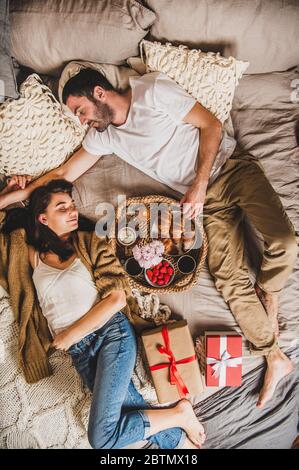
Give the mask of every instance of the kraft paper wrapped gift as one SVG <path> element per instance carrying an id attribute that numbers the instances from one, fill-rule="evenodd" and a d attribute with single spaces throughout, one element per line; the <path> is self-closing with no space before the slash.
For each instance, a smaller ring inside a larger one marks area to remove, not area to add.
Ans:
<path id="1" fill-rule="evenodd" d="M 182 398 L 189 398 L 203 392 L 203 385 L 198 362 L 195 352 L 192 338 L 186 321 L 182 320 L 177 322 L 161 326 L 152 330 L 148 331 L 142 333 L 142 340 L 147 360 L 157 394 L 158 400 L 161 404 L 178 400 Z"/>
<path id="2" fill-rule="evenodd" d="M 205 332 L 206 375 L 206 386 L 239 386 L 242 382 L 242 336 L 234 332 Z"/>

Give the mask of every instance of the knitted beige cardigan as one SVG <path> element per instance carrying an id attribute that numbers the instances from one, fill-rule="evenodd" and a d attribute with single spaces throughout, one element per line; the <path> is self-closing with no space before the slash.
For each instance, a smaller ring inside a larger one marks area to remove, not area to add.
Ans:
<path id="1" fill-rule="evenodd" d="M 25 231 L 24 229 L 16 229 L 7 236 L 0 231 L 0 285 L 9 293 L 11 305 L 19 327 L 19 338 L 18 359 L 27 383 L 33 383 L 52 374 L 52 372 L 48 358 L 48 354 L 55 351 L 50 346 L 52 338 L 47 322 L 41 311 L 37 298 L 37 294 L 32 279 L 32 268 L 29 262 Z M 78 239 L 75 243 L 75 249 L 78 256 L 92 275 L 99 293 L 99 300 L 113 290 L 124 289 L 128 303 L 122 310 L 133 324 L 137 331 L 150 324 L 138 316 L 138 308 L 137 301 L 133 296 L 125 273 L 111 246 L 104 237 L 98 237 L 95 232 L 77 231 Z M 0 228 L 5 218 L 5 211 L 0 211 Z"/>

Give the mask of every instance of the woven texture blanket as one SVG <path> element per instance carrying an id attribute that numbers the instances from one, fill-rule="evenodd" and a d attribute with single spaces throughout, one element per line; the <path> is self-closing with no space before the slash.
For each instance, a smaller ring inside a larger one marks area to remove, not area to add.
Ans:
<path id="1" fill-rule="evenodd" d="M 63 351 L 56 351 L 49 359 L 54 372 L 52 376 L 33 384 L 26 383 L 21 370 L 17 363 L 18 327 L 9 303 L 9 296 L 1 288 L 0 298 L 0 448 L 90 448 L 86 432 L 88 422 L 91 394 L 85 386 L 72 364 L 71 357 Z M 143 318 L 154 320 L 156 326 L 169 320 L 172 311 L 165 305 L 161 305 L 158 297 L 154 294 L 141 295 L 138 291 L 134 290 L 140 309 L 140 314 Z M 156 394 L 143 363 L 140 342 L 132 379 L 137 389 L 147 401 L 153 404 L 157 403 Z"/>

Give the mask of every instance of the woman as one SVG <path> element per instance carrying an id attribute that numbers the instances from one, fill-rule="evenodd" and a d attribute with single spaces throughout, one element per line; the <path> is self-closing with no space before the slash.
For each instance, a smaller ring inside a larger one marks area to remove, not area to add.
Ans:
<path id="1" fill-rule="evenodd" d="M 96 236 L 93 223 L 80 216 L 72 198 L 72 184 L 64 180 L 53 180 L 46 185 L 38 188 L 31 193 L 28 208 L 13 209 L 7 212 L 1 236 L 11 238 L 11 246 L 7 241 L 1 244 L 2 264 L 9 261 L 7 275 L 10 279 L 10 292 L 12 303 L 18 316 L 27 315 L 28 308 L 19 313 L 20 297 L 16 298 L 17 288 L 12 287 L 17 276 L 11 274 L 13 257 L 6 254 L 4 247 L 12 246 L 18 240 L 17 260 L 22 260 L 21 237 L 25 238 L 33 282 L 43 316 L 46 320 L 53 339 L 50 347 L 66 351 L 72 356 L 73 364 L 92 393 L 92 398 L 88 429 L 89 442 L 93 448 L 121 448 L 143 439 L 147 439 L 162 448 L 200 448 L 205 439 L 204 429 L 195 416 L 191 403 L 187 400 L 181 400 L 176 406 L 166 409 L 151 409 L 134 387 L 131 378 L 136 358 L 136 339 L 133 327 L 126 315 L 129 288 L 122 269 L 109 245 L 104 239 Z M 47 375 L 46 366 L 40 366 L 43 358 L 41 349 L 44 345 L 37 342 L 37 338 L 43 328 L 41 319 L 37 320 L 33 316 L 20 331 L 20 344 L 28 343 L 27 353 L 22 353 L 21 360 L 30 382 Z M 26 185 L 28 179 L 15 176 L 2 194 Z M 26 269 L 24 264 L 16 270 L 22 279 L 26 277 Z M 35 362 L 28 368 L 25 358 L 30 362 L 33 354 Z M 30 297 L 28 285 L 25 297 Z M 39 354 L 40 360 L 35 359 Z"/>

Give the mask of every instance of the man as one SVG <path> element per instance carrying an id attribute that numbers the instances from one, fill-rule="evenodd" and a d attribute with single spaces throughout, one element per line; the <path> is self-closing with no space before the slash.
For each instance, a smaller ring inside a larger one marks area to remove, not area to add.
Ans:
<path id="1" fill-rule="evenodd" d="M 80 121 L 90 127 L 81 148 L 63 165 L 18 191 L 8 196 L 7 204 L 26 199 L 34 188 L 54 178 L 64 178 L 73 182 L 94 164 L 102 155 L 114 153 L 146 173 L 182 193 L 182 200 L 188 217 L 196 217 L 204 209 L 204 224 L 209 240 L 208 264 L 217 288 L 221 292 L 250 344 L 253 354 L 265 356 L 268 367 L 257 404 L 260 408 L 271 398 L 279 381 L 293 369 L 293 364 L 279 348 L 277 343 L 278 327 L 278 295 L 283 288 L 296 260 L 297 248 L 293 226 L 288 218 L 278 197 L 265 175 L 261 164 L 245 156 L 241 160 L 232 155 L 237 143 L 223 131 L 221 123 L 209 112 L 172 80 L 159 73 L 152 73 L 139 77 L 131 77 L 128 89 L 123 93 L 117 92 L 101 74 L 91 69 L 85 69 L 68 81 L 63 91 L 63 100 Z M 242 220 L 244 213 L 264 236 L 265 246 L 263 260 L 255 285 L 251 285 L 244 259 Z"/>

